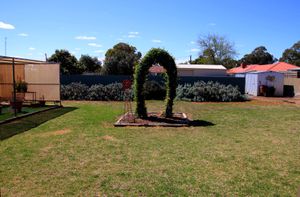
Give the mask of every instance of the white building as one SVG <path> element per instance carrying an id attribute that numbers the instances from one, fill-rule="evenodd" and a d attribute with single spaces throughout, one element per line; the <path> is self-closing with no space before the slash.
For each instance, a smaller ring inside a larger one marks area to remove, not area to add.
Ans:
<path id="1" fill-rule="evenodd" d="M 257 96 L 259 95 L 260 87 L 261 86 L 270 87 L 274 87 L 275 89 L 274 96 L 283 96 L 284 84 L 284 75 L 285 74 L 277 72 L 268 71 L 264 72 L 254 72 L 246 73 L 245 76 L 245 83 L 246 81 L 245 88 L 245 92 L 250 95 Z"/>
<path id="2" fill-rule="evenodd" d="M 177 70 L 178 76 L 210 76 L 208 77 L 215 76 L 213 77 L 227 76 L 227 71 L 225 67 L 221 65 L 213 65 L 195 64 L 178 64 L 177 66 Z"/>

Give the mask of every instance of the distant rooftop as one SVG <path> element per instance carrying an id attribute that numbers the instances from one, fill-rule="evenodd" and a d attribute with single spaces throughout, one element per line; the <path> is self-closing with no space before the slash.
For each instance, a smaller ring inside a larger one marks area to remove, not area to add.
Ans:
<path id="1" fill-rule="evenodd" d="M 246 73 L 256 71 L 269 71 L 282 72 L 286 72 L 293 69 L 297 69 L 300 68 L 294 65 L 283 62 L 278 62 L 273 64 L 259 65 L 253 65 L 241 66 L 234 68 L 231 69 L 227 71 L 227 73 L 232 74 L 242 73 Z"/>
<path id="2" fill-rule="evenodd" d="M 12 64 L 14 58 L 14 63 L 17 64 L 33 64 L 46 63 L 45 61 L 37 60 L 28 59 L 16 57 L 2 56 L 0 56 L 0 64 Z"/>
<path id="3" fill-rule="evenodd" d="M 182 70 L 195 70 L 195 69 L 199 70 L 203 69 L 208 70 L 226 70 L 226 68 L 224 66 L 220 65 L 213 65 L 195 64 L 178 64 L 176 65 L 177 69 Z M 153 65 L 149 70 L 150 73 L 163 73 L 167 71 L 161 66 L 157 65 Z"/>
<path id="4" fill-rule="evenodd" d="M 214 69 L 221 70 L 226 70 L 226 68 L 222 65 L 214 65 L 198 64 L 180 64 L 176 65 L 178 69 L 211 69 L 216 70 Z"/>

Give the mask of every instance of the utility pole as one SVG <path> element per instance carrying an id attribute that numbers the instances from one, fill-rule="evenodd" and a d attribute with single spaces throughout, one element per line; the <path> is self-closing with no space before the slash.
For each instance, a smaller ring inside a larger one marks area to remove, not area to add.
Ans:
<path id="1" fill-rule="evenodd" d="M 189 62 L 191 65 L 192 61 L 192 55 L 190 55 L 190 59 Z"/>
<path id="2" fill-rule="evenodd" d="M 5 45 L 4 43 L 5 47 L 4 45 L 5 57 L 7 54 L 7 37 L 5 37 Z"/>

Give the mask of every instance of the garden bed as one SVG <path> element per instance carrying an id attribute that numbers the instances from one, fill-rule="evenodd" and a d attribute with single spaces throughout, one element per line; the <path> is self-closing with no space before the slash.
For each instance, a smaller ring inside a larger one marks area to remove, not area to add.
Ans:
<path id="1" fill-rule="evenodd" d="M 131 113 L 127 113 L 121 116 L 121 117 L 114 125 L 115 127 L 134 126 L 141 126 L 154 127 L 158 126 L 165 127 L 185 127 L 190 126 L 190 121 L 185 113 L 174 113 L 172 117 L 166 118 L 168 117 L 164 117 L 162 113 L 154 112 L 150 112 L 152 113 L 148 113 L 148 117 L 143 119 L 139 118 L 137 118 Z"/>

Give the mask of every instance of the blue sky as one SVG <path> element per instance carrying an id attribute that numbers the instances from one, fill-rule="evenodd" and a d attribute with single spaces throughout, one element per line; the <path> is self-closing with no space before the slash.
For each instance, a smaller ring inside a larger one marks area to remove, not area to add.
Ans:
<path id="1" fill-rule="evenodd" d="M 1 2 L 0 23 L 0 55 L 4 55 L 4 38 L 7 37 L 7 55 L 38 59 L 43 59 L 46 52 L 49 56 L 54 53 L 55 49 L 67 49 L 79 58 L 81 54 L 88 54 L 102 59 L 107 49 L 120 42 L 125 42 L 134 46 L 144 54 L 152 47 L 159 47 L 167 50 L 180 62 L 188 59 L 191 54 L 194 60 L 199 55 L 199 49 L 196 42 L 199 36 L 215 33 L 221 35 L 226 36 L 228 40 L 235 43 L 235 47 L 239 53 L 238 58 L 251 51 L 256 47 L 262 45 L 266 46 L 269 52 L 279 59 L 284 49 L 289 48 L 300 39 L 300 0 L 292 0 L 279 1 L 271 0 L 189 0 L 83 0 L 43 0 L 10 0 Z"/>

